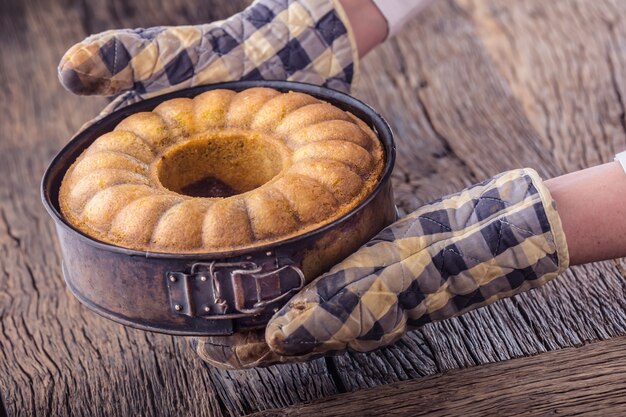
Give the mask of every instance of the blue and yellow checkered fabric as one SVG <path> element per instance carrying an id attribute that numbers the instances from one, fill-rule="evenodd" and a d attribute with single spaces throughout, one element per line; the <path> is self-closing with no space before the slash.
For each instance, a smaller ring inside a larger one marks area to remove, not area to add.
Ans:
<path id="1" fill-rule="evenodd" d="M 353 36 L 339 4 L 328 0 L 259 0 L 240 13 L 226 20 L 195 26 L 157 27 L 146 29 L 113 30 L 90 36 L 67 51 L 59 65 L 59 78 L 67 89 L 77 94 L 95 94 L 111 96 L 128 92 L 106 110 L 110 112 L 123 103 L 128 104 L 153 95 L 198 85 L 237 80 L 291 80 L 321 85 L 348 92 L 356 77 L 358 61 Z"/>
<path id="2" fill-rule="evenodd" d="M 385 229 L 366 245 L 302 290 L 273 318 L 266 330 L 266 339 L 272 350 L 283 355 L 307 355 L 318 352 L 367 351 L 392 343 L 408 330 L 435 321 L 446 319 L 540 285 L 552 279 L 568 267 L 569 260 L 565 238 L 553 200 L 535 170 L 525 169 L 506 172 L 482 183 L 423 207 Z"/>

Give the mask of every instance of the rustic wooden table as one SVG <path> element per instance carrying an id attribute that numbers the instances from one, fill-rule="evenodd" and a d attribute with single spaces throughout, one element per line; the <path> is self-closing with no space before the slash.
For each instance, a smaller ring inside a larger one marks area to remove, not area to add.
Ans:
<path id="1" fill-rule="evenodd" d="M 263 415 L 461 414 L 465 415 L 597 412 L 609 408 L 612 415 L 626 413 L 626 264 L 623 260 L 576 267 L 543 288 L 409 334 L 394 346 L 369 354 L 349 354 L 298 365 L 234 372 L 222 371 L 203 364 L 193 353 L 185 340 L 126 328 L 92 314 L 67 293 L 61 275 L 59 251 L 52 224 L 40 202 L 38 188 L 44 167 L 78 127 L 106 104 L 105 99 L 75 97 L 64 91 L 56 80 L 56 65 L 65 49 L 88 34 L 112 28 L 199 23 L 226 17 L 244 7 L 247 1 L 210 0 L 102 0 L 96 1 L 2 0 L 0 4 L 0 305 L 0 415 L 71 415 L 82 416 L 175 415 L 214 416 L 259 413 Z M 393 180 L 398 206 L 406 213 L 427 201 L 509 168 L 531 166 L 548 177 L 611 160 L 613 153 L 626 148 L 626 1 L 553 1 L 461 0 L 439 1 L 399 35 L 364 59 L 357 96 L 381 111 L 395 130 L 399 156 Z"/>

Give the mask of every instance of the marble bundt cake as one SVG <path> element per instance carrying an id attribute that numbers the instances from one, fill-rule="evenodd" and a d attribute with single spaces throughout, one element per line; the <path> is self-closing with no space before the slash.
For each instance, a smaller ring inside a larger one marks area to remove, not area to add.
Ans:
<path id="1" fill-rule="evenodd" d="M 208 91 L 192 99 L 180 98 L 165 101 L 152 111 L 133 114 L 119 123 L 113 131 L 100 137 L 80 155 L 66 173 L 61 186 L 59 199 L 62 212 L 69 222 L 87 235 L 119 246 L 146 251 L 182 253 L 210 252 L 241 249 L 285 239 L 319 227 L 336 219 L 357 205 L 370 193 L 379 180 L 384 164 L 384 153 L 382 145 L 372 130 L 354 115 L 306 94 L 295 92 L 284 93 L 268 88 L 251 88 L 238 93 L 224 89 Z"/>

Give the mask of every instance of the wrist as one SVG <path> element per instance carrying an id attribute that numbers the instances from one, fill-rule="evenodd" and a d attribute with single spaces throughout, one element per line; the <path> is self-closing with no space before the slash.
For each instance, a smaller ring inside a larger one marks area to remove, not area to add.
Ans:
<path id="1" fill-rule="evenodd" d="M 561 176 L 545 181 L 545 184 L 556 203 L 569 249 L 571 264 L 573 265 L 621 257 L 626 256 L 626 224 L 623 220 L 626 216 L 626 174 L 619 162 L 616 161 Z"/>
<path id="2" fill-rule="evenodd" d="M 363 57 L 370 51 L 386 39 L 388 32 L 387 20 L 372 0 L 339 0 L 340 3 L 352 29 L 356 43 L 359 57 Z"/>

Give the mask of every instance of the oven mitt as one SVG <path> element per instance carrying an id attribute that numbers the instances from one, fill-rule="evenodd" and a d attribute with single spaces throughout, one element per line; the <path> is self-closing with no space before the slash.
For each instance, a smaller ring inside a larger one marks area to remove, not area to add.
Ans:
<path id="1" fill-rule="evenodd" d="M 565 238 L 555 204 L 536 172 L 530 169 L 507 171 L 484 182 L 425 206 L 386 228 L 363 247 L 301 290 L 270 321 L 265 334 L 268 345 L 277 355 L 306 355 L 341 352 L 347 350 L 362 352 L 370 351 L 398 340 L 405 332 L 431 322 L 446 319 L 541 285 L 557 276 L 568 267 L 569 257 Z"/>
<path id="2" fill-rule="evenodd" d="M 257 0 L 243 11 L 225 20 L 201 25 L 112 30 L 93 35 L 69 49 L 63 57 L 58 68 L 59 79 L 68 90 L 76 94 L 113 96 L 126 92 L 105 109 L 105 114 L 124 106 L 148 97 L 198 85 L 237 80 L 288 80 L 316 84 L 347 92 L 355 81 L 358 64 L 358 54 L 353 34 L 339 2 L 326 0 Z"/>

